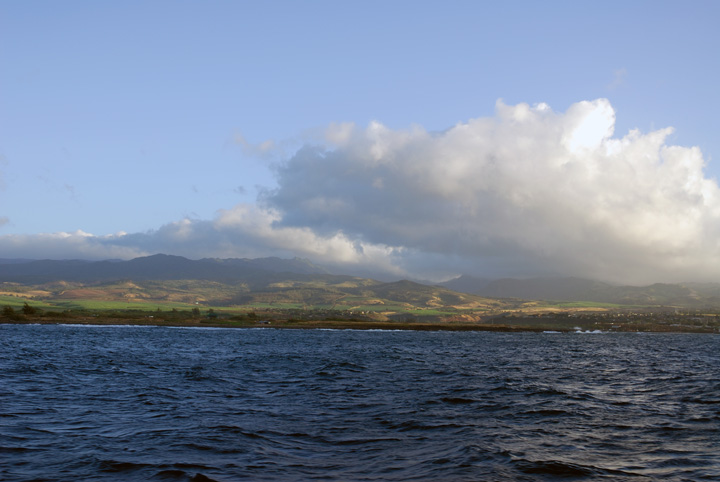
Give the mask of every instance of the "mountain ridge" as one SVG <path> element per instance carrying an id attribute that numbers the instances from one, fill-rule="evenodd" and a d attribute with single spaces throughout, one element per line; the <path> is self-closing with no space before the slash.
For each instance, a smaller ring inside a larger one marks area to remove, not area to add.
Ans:
<path id="1" fill-rule="evenodd" d="M 328 270 L 305 259 L 295 258 L 288 260 L 277 258 L 259 258 L 255 259 L 237 258 L 222 259 L 212 258 L 193 260 L 179 256 L 162 254 L 157 254 L 124 261 L 46 260 L 34 260 L 23 262 L 0 264 L 0 282 L 42 283 L 60 280 L 82 282 L 96 282 L 129 279 L 152 280 L 203 279 L 215 281 L 240 281 L 252 276 L 271 273 L 318 274 L 329 274 Z"/>
<path id="2" fill-rule="evenodd" d="M 598 281 L 572 277 L 554 277 L 523 279 L 512 278 L 490 279 L 463 275 L 442 283 L 419 282 L 404 280 L 390 282 L 332 273 L 327 268 L 302 258 L 207 258 L 193 260 L 180 256 L 157 254 L 124 261 L 120 260 L 89 261 L 85 260 L 0 260 L 0 283 L 20 283 L 28 286 L 62 282 L 83 284 L 85 290 L 92 286 L 132 281 L 141 282 L 167 283 L 183 280 L 216 283 L 223 300 L 235 302 L 263 299 L 276 301 L 282 297 L 308 304 L 314 299 L 322 300 L 322 304 L 337 304 L 332 300 L 360 297 L 383 299 L 428 307 L 446 305 L 490 305 L 489 299 L 540 300 L 551 302 L 583 302 L 606 303 L 629 306 L 671 306 L 720 308 L 720 283 L 657 283 L 645 286 L 620 286 Z"/>

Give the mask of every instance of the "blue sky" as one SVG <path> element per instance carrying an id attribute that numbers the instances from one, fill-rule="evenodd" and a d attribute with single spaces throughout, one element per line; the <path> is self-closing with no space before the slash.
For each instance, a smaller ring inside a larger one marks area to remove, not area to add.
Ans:
<path id="1" fill-rule="evenodd" d="M 515 2 L 437 1 L 351 2 L 129 1 L 117 2 L 24 0 L 0 2 L 0 257 L 103 259 L 165 252 L 193 257 L 300 256 L 350 269 L 441 279 L 467 271 L 480 276 L 555 274 L 639 281 L 688 277 L 705 265 L 698 277 L 711 280 L 717 248 L 713 240 L 717 224 L 716 179 L 720 173 L 719 100 L 717 93 L 720 2 Z M 573 162 L 582 166 L 558 179 L 554 159 L 564 156 L 549 147 L 517 151 L 519 137 L 538 146 L 557 133 L 558 143 L 594 111 L 600 120 L 609 107 L 611 131 L 592 146 L 605 152 L 636 128 L 638 133 L 611 162 L 573 151 Z M 483 150 L 469 141 L 487 134 L 476 131 L 460 139 L 458 126 L 469 126 L 474 118 L 495 124 Z M 511 128 L 525 104 L 533 112 L 544 112 L 534 126 Z M 684 149 L 675 162 L 689 167 L 669 169 L 661 150 L 672 145 Z M 500 183 L 526 186 L 520 197 L 500 195 Z M 421 174 L 438 170 L 432 179 L 449 190 L 429 192 Z M 543 218 L 545 227 L 520 231 L 508 226 Z M 458 172 L 477 179 L 492 175 L 497 184 L 464 183 Z M 545 185 L 565 195 L 545 206 Z M 618 180 L 587 177 L 597 170 L 618 172 Z M 583 234 L 564 233 L 556 240 L 551 233 L 581 224 Z M 666 127 L 674 128 L 654 144 L 649 138 Z M 447 236 L 418 231 L 441 225 Z M 487 159 L 500 159 L 503 170 L 494 172 Z M 512 177 L 520 171 L 536 172 L 529 180 Z M 450 195 L 464 189 L 471 193 L 461 199 Z M 561 227 L 547 227 L 561 216 L 565 220 Z M 654 165 L 635 166 L 655 156 Z M 607 249 L 594 245 L 603 235 Z"/>

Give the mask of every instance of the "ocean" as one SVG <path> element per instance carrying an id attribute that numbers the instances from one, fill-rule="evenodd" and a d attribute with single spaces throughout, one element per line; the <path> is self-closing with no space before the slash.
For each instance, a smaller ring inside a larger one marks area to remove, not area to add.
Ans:
<path id="1" fill-rule="evenodd" d="M 171 328 L 165 327 L 51 325 L 0 325 L 0 479 L 6 481 L 306 481 L 391 481 L 720 480 L 720 336 L 688 334 L 580 333 L 523 333 Z"/>

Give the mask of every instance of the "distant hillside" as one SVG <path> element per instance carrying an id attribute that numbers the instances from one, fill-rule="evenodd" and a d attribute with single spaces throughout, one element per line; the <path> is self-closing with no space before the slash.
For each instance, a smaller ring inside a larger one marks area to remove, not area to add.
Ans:
<path id="1" fill-rule="evenodd" d="M 576 301 L 591 301 L 611 302 L 618 296 L 615 287 L 606 283 L 578 278 L 568 277 L 566 278 L 502 279 L 491 281 L 478 291 L 484 295 L 505 298 L 512 297 L 526 299 Z"/>
<path id="2" fill-rule="evenodd" d="M 285 259 L 273 257 L 252 259 L 244 258 L 239 259 L 235 258 L 224 259 L 214 258 L 205 258 L 200 261 L 213 263 L 227 267 L 229 266 L 237 268 L 259 270 L 263 270 L 280 273 L 315 274 L 332 274 L 326 268 L 319 266 L 306 259 L 301 258 Z"/>
<path id="3" fill-rule="evenodd" d="M 658 283 L 646 286 L 617 286 L 602 282 L 578 278 L 548 278 L 516 279 L 508 278 L 489 281 L 466 276 L 462 276 L 441 285 L 460 291 L 493 298 L 516 298 L 528 300 L 561 301 L 581 301 L 636 305 L 703 307 L 720 307 L 720 283 L 686 283 L 674 284 Z"/>
<path id="4" fill-rule="evenodd" d="M 196 261 L 177 256 L 155 255 L 126 261 L 31 261 L 24 263 L 0 265 L 0 299 L 16 304 L 22 299 L 52 307 L 98 306 L 124 308 L 159 304 L 181 308 L 199 305 L 233 307 L 244 306 L 253 309 L 308 309 L 366 313 L 372 312 L 381 317 L 420 310 L 422 316 L 437 316 L 453 314 L 458 310 L 478 310 L 483 312 L 508 305 L 476 295 L 455 292 L 442 287 L 420 284 L 405 280 L 387 283 L 365 278 L 330 274 L 323 268 L 301 259 L 284 260 L 279 258 L 247 259 L 204 259 Z"/>
<path id="5" fill-rule="evenodd" d="M 0 258 L 0 265 L 9 264 L 18 264 L 25 263 L 33 261 L 37 261 L 33 259 L 28 259 L 18 258 L 14 259 Z"/>
<path id="6" fill-rule="evenodd" d="M 315 274 L 328 274 L 327 270 L 308 261 L 298 258 L 287 260 L 276 258 L 244 259 L 211 259 L 191 260 L 178 256 L 159 254 L 151 256 L 137 258 L 127 261 L 99 261 L 95 262 L 78 260 L 40 260 L 0 264 L 0 282 L 43 283 L 61 280 L 76 282 L 95 282 L 121 280 L 166 280 L 195 279 L 226 282 L 241 281 L 249 278 L 271 276 L 276 273 Z"/>
<path id="7" fill-rule="evenodd" d="M 328 270 L 305 259 L 260 258 L 256 259 L 209 259 L 191 260 L 183 257 L 159 254 L 125 261 L 41 260 L 1 260 L 0 265 L 0 296 L 25 296 L 35 299 L 90 299 L 114 301 L 162 301 L 184 303 L 213 303 L 219 306 L 258 305 L 276 306 L 286 304 L 303 307 L 320 306 L 324 309 L 365 309 L 369 306 L 386 308 L 390 311 L 451 307 L 472 310 L 493 310 L 503 306 L 519 306 L 525 302 L 517 300 L 537 300 L 551 302 L 581 302 L 652 306 L 668 306 L 720 309 L 720 283 L 655 284 L 643 287 L 614 285 L 580 278 L 488 279 L 463 276 L 438 285 L 421 284 L 405 280 L 388 283 L 366 278 L 330 274 Z"/>
<path id="8" fill-rule="evenodd" d="M 428 286 L 405 280 L 391 283 L 384 283 L 372 286 L 366 291 L 371 291 L 376 297 L 395 301 L 408 303 L 419 306 L 457 306 L 475 304 L 486 306 L 498 304 L 493 300 L 489 300 L 479 296 L 475 295 L 460 293 L 444 288 L 436 286 Z"/>
<path id="9" fill-rule="evenodd" d="M 467 275 L 460 275 L 462 276 L 437 284 L 451 290 L 465 293 L 476 294 L 481 293 L 492 281 L 491 279 L 483 278 L 479 278 Z"/>

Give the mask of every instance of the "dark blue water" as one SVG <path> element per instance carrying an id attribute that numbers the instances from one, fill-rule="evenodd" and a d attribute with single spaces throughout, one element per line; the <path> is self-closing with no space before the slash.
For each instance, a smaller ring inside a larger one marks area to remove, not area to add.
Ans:
<path id="1" fill-rule="evenodd" d="M 143 327 L 24 326 L 4 325 L 0 327 L 0 479 L 10 481 L 167 480 L 171 481 L 308 480 L 720 480 L 720 337 L 715 335 L 661 334 L 538 334 L 198 329 Z"/>

